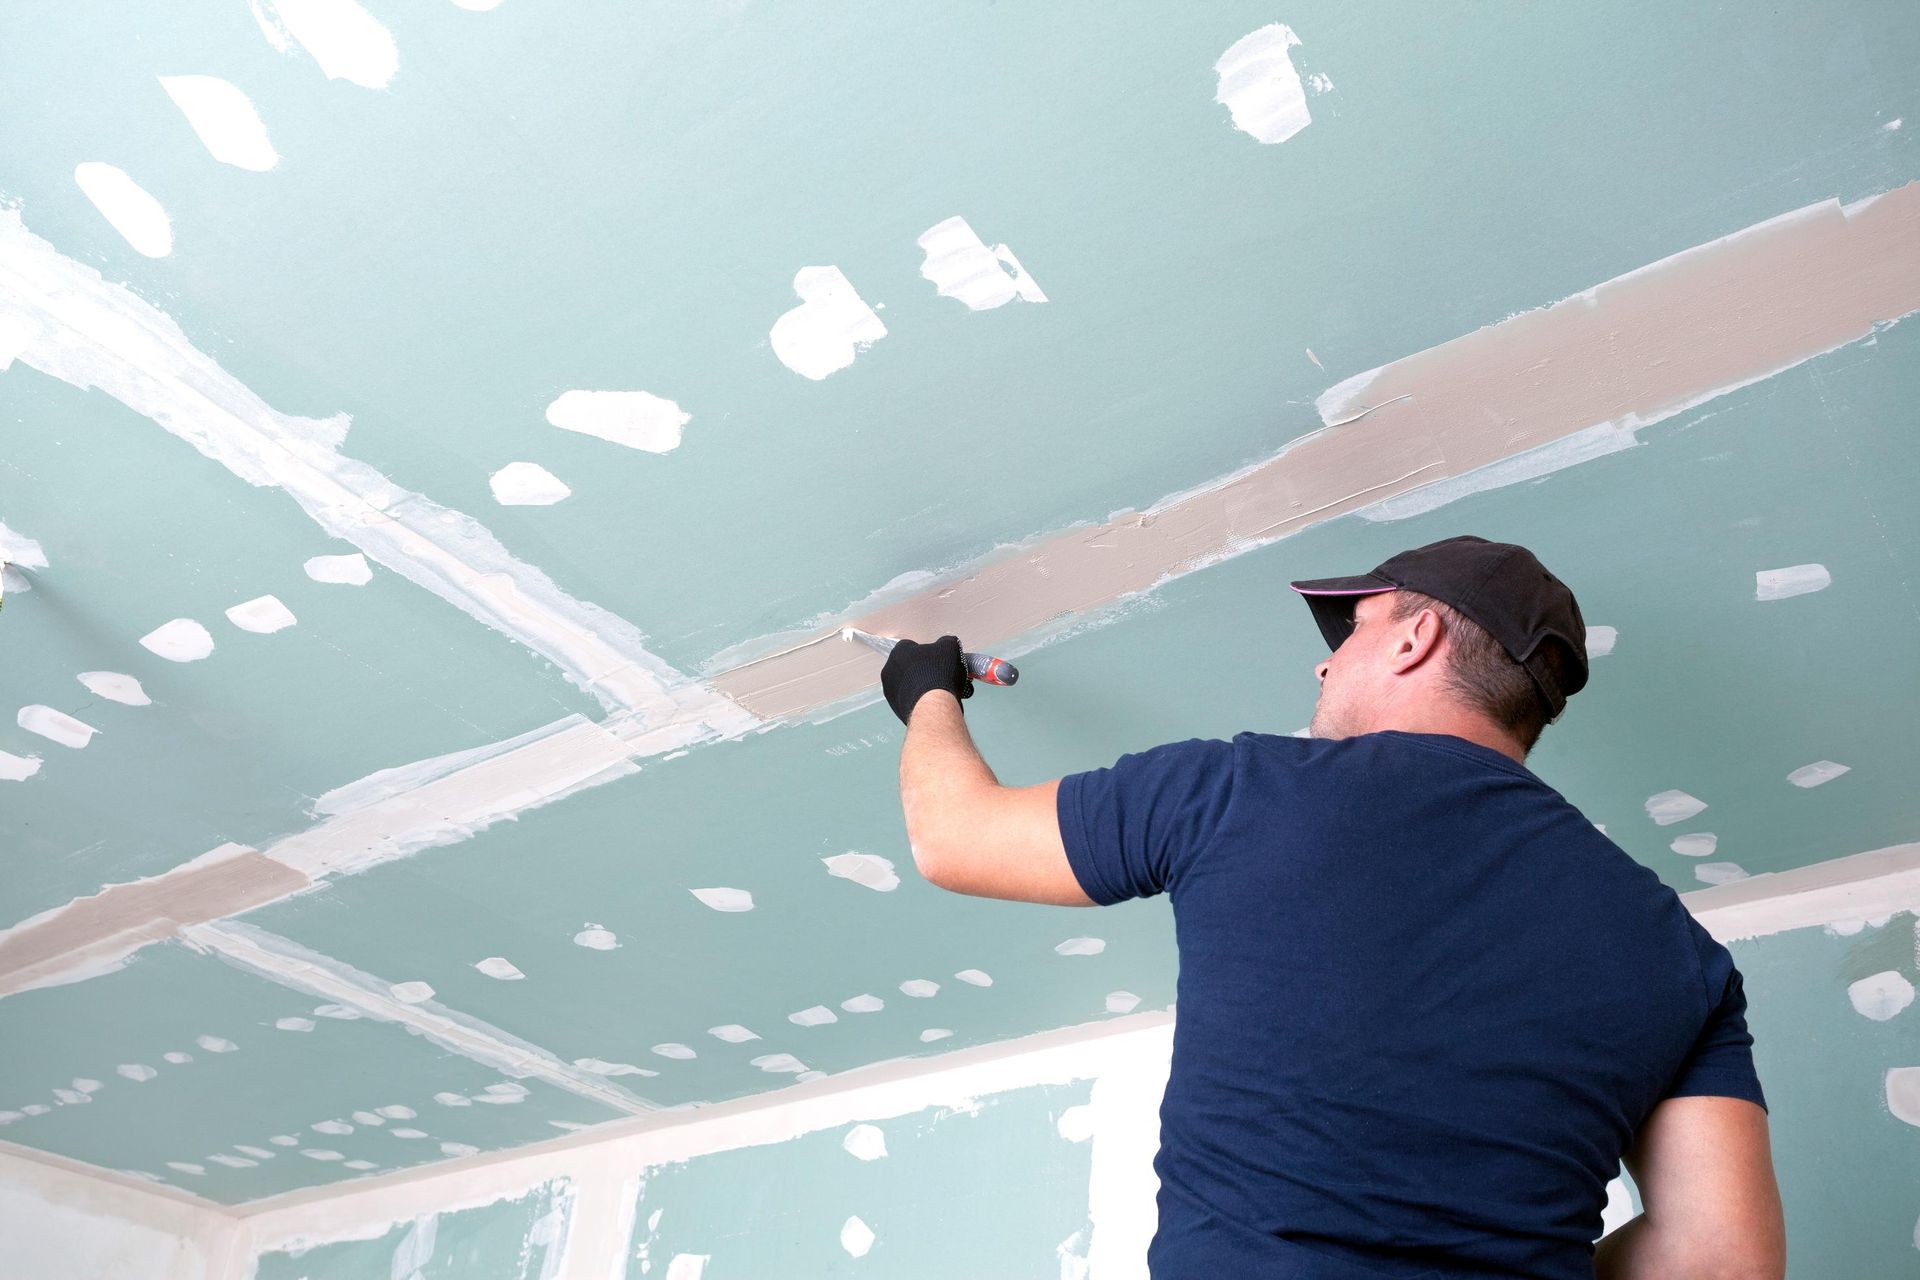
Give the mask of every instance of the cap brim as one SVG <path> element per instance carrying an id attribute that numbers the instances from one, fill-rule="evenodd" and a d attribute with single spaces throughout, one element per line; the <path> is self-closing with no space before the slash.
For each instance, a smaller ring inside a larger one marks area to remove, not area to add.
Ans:
<path id="1" fill-rule="evenodd" d="M 1290 587 L 1305 598 L 1330 651 L 1337 650 L 1352 633 L 1354 626 L 1354 604 L 1358 597 L 1397 590 L 1397 585 L 1372 574 L 1356 576 L 1291 582 Z"/>

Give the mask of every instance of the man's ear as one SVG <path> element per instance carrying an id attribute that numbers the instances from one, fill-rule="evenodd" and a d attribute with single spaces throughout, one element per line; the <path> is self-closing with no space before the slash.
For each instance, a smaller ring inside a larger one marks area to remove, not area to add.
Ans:
<path id="1" fill-rule="evenodd" d="M 1389 656 L 1392 673 L 1404 674 L 1417 668 L 1437 654 L 1444 636 L 1444 626 L 1437 612 L 1429 607 L 1423 607 L 1410 618 L 1399 620 L 1394 646 Z"/>

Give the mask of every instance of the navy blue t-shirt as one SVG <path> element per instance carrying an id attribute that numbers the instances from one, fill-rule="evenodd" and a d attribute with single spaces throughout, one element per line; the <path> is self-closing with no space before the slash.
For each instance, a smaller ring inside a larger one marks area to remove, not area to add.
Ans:
<path id="1" fill-rule="evenodd" d="M 1161 1106 L 1159 1225 L 1148 1258 L 1156 1280 L 1286 1277 L 1290 1280 L 1491 1276 L 1590 1280 L 1606 1185 L 1645 1117 L 1666 1096 L 1716 1093 L 1765 1103 L 1753 1065 L 1741 978 L 1730 957 L 1668 889 L 1523 764 L 1457 736 L 1386 731 L 1331 741 L 1258 734 L 1164 745 L 1061 780 L 1056 807 L 1066 852 L 1084 891 L 1100 905 L 1166 892 L 1172 905 L 1180 961 L 1171 1077 Z"/>

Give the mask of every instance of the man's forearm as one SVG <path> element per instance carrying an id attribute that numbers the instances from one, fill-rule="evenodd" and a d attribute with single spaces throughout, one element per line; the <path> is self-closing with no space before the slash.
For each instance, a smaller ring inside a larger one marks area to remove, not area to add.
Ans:
<path id="1" fill-rule="evenodd" d="M 910 847 L 923 873 L 944 842 L 963 829 L 967 802 L 984 789 L 999 786 L 998 780 L 974 746 L 957 698 L 943 691 L 931 691 L 917 700 L 907 724 L 900 765 L 901 796 Z"/>

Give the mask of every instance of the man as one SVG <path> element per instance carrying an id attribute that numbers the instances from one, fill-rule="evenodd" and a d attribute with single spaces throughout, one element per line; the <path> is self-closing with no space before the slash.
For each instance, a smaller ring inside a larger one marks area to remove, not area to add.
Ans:
<path id="1" fill-rule="evenodd" d="M 1159 1223 L 1148 1261 L 1161 1280 L 1267 1277 L 1352 1280 L 1380 1277 L 1778 1278 L 1784 1274 L 1784 1233 L 1739 971 L 1676 896 L 1523 764 L 1542 729 L 1588 681 L 1584 625 L 1572 593 L 1523 547 L 1460 536 L 1399 554 L 1361 576 L 1297 583 L 1333 653 L 1314 667 L 1321 686 L 1309 738 L 1251 733 L 1165 745 L 1039 786 L 1002 787 L 973 747 L 960 710 L 971 690 L 957 637 L 895 647 L 881 677 L 889 703 L 908 726 L 901 761 L 902 804 L 915 863 L 931 882 L 959 893 L 1063 905 L 1099 905 L 1166 892 L 1174 912 L 1180 963 L 1172 1068 L 1161 1111 Z M 1606 1185 L 1625 1157 L 1646 1211 L 1595 1249 Z"/>

